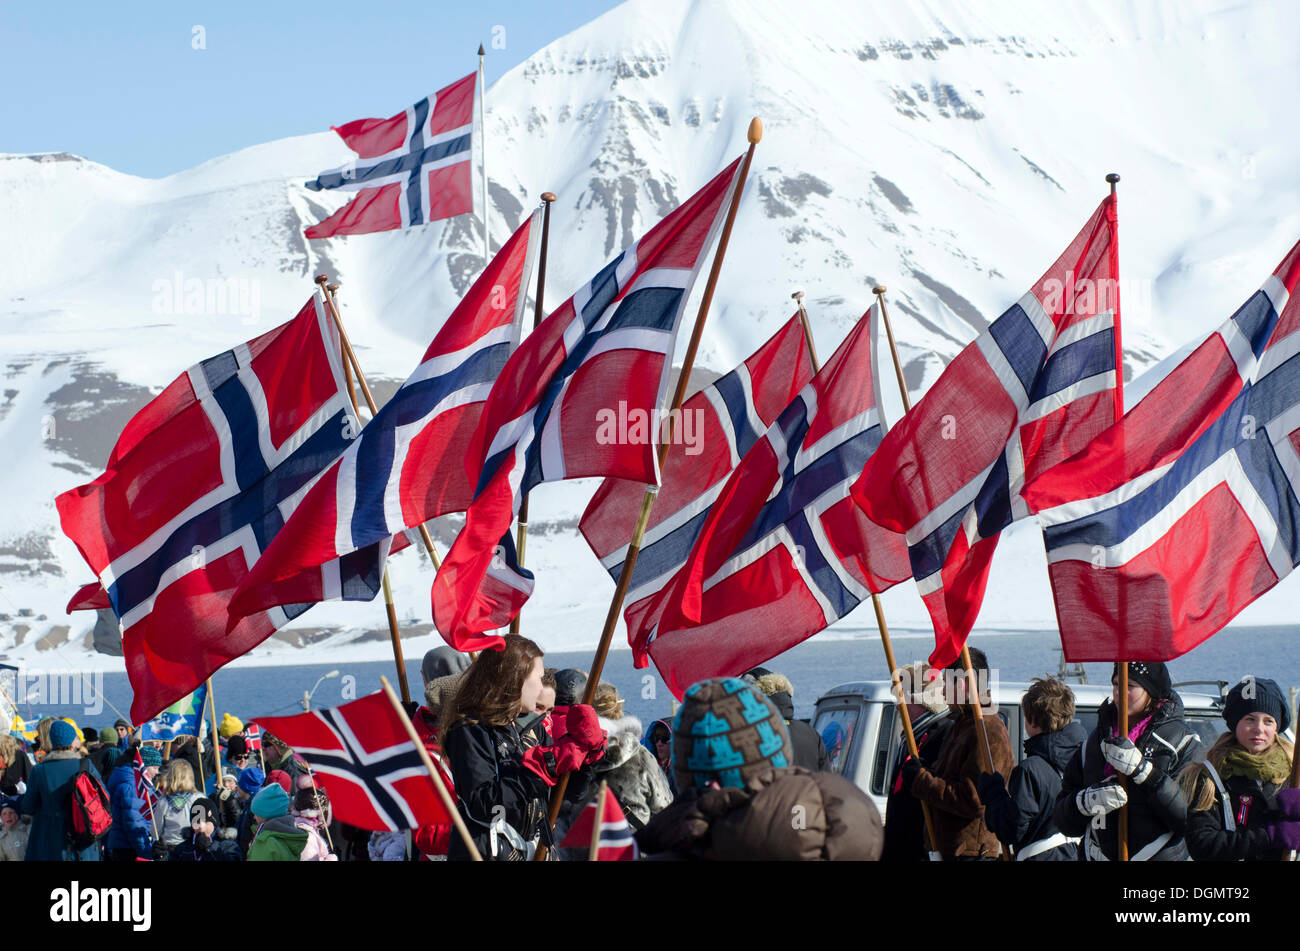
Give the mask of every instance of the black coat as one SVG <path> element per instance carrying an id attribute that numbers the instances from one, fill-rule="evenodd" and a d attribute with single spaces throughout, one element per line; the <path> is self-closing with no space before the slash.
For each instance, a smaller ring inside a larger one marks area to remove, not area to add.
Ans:
<path id="1" fill-rule="evenodd" d="M 1189 856 L 1183 836 L 1186 828 L 1186 803 L 1175 778 L 1183 766 L 1202 757 L 1200 740 L 1183 719 L 1183 703 L 1176 693 L 1158 703 L 1157 710 L 1135 744 L 1154 767 L 1144 784 L 1128 783 L 1128 839 L 1130 859 L 1145 846 L 1166 832 L 1172 832 L 1171 838 L 1150 860 L 1183 861 Z M 1118 713 L 1109 698 L 1100 706 L 1097 726 L 1067 765 L 1053 815 L 1060 830 L 1070 837 L 1091 834 L 1109 861 L 1118 860 L 1118 813 L 1107 814 L 1101 829 L 1091 829 L 1092 817 L 1081 812 L 1075 802 L 1078 791 L 1101 782 L 1106 762 L 1099 746 L 1103 737 L 1111 737 Z M 1106 781 L 1116 781 L 1113 772 Z"/>
<path id="2" fill-rule="evenodd" d="M 1188 811 L 1186 837 L 1189 853 L 1195 861 L 1280 861 L 1283 850 L 1273 845 L 1264 827 L 1267 822 L 1280 818 L 1275 796 L 1281 787 L 1240 776 L 1234 776 L 1223 780 L 1235 828 L 1232 832 L 1227 829 L 1223 798 L 1217 795 L 1208 810 Z M 1193 801 L 1199 799 L 1203 789 L 1213 785 L 1209 775 L 1202 769 Z"/>
<path id="3" fill-rule="evenodd" d="M 1062 782 L 1062 775 L 1071 759 L 1088 737 L 1083 725 L 1075 720 L 1059 731 L 1052 733 L 1041 733 L 1026 740 L 1024 746 L 1025 756 L 1004 785 L 986 786 L 981 782 L 981 796 L 985 803 L 985 822 L 1002 843 L 1018 850 L 1059 833 L 1053 813 Z M 1026 858 L 1025 861 L 1074 861 L 1078 859 L 1078 847 L 1073 844 L 1064 844 Z"/>
<path id="4" fill-rule="evenodd" d="M 493 807 L 504 806 L 502 818 L 527 840 L 540 831 L 542 845 L 552 846 L 551 829 L 545 818 L 552 788 L 538 775 L 524 766 L 522 760 L 524 749 L 516 725 L 499 726 L 461 721 L 449 729 L 443 739 L 444 761 L 451 772 L 459 809 L 478 850 L 485 860 L 491 860 L 489 827 L 497 813 Z M 566 790 L 565 801 L 580 801 L 588 791 L 590 767 L 572 774 Z M 448 860 L 467 860 L 471 857 L 459 833 L 451 835 Z M 499 842 L 499 849 L 509 846 Z"/>
<path id="5" fill-rule="evenodd" d="M 900 775 L 901 765 L 907 754 L 905 742 L 900 745 L 887 802 L 884 830 L 884 843 L 881 862 L 922 862 L 927 860 L 926 833 L 923 812 L 919 801 L 907 790 L 902 788 Z M 932 768 L 953 722 L 948 716 L 941 716 L 931 721 L 916 737 L 920 761 L 927 769 Z"/>
<path id="6" fill-rule="evenodd" d="M 17 785 L 20 781 L 29 785 L 31 772 L 33 767 L 25 751 L 20 748 L 17 752 L 13 762 L 7 764 L 0 778 L 0 794 L 8 796 L 18 795 Z"/>
<path id="7" fill-rule="evenodd" d="M 769 697 L 786 722 L 793 750 L 793 765 L 802 767 L 815 772 L 829 770 L 829 756 L 821 737 L 806 721 L 795 719 L 793 703 L 790 694 L 783 692 L 777 692 Z"/>

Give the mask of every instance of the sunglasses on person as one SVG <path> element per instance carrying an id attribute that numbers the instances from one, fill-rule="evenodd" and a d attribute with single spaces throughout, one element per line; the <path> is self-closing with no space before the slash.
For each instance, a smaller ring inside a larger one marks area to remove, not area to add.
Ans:
<path id="1" fill-rule="evenodd" d="M 661 743 L 666 744 L 670 742 L 670 736 L 666 734 L 658 733 L 653 735 L 653 742 L 657 744 Z"/>

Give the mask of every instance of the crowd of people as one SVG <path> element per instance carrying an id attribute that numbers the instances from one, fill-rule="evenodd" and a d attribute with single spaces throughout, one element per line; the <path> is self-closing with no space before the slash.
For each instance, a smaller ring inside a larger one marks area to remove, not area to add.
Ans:
<path id="1" fill-rule="evenodd" d="M 583 670 L 546 668 L 542 650 L 528 638 L 509 634 L 503 650 L 482 652 L 474 659 L 444 647 L 429 651 L 422 665 L 424 702 L 407 708 L 413 725 L 454 798 L 475 850 L 486 860 L 580 860 L 589 851 L 563 847 L 566 833 L 604 785 L 617 799 L 644 859 L 964 861 L 1115 861 L 1121 856 L 1116 810 L 1127 806 L 1127 845 L 1132 860 L 1276 860 L 1300 847 L 1300 789 L 1289 788 L 1293 755 L 1287 699 L 1273 680 L 1248 677 L 1228 691 L 1222 710 L 1228 729 L 1206 750 L 1183 717 L 1183 706 L 1163 663 L 1128 664 L 1128 733 L 1118 729 L 1119 667 L 1091 734 L 1078 721 L 1070 687 L 1054 678 L 1036 679 L 1021 699 L 1026 738 L 1018 765 L 1002 718 L 987 714 L 991 698 L 968 693 L 970 680 L 919 667 L 902 670 L 900 698 L 919 727 L 915 755 L 900 747 L 883 820 L 872 799 L 835 769 L 840 747 L 794 716 L 793 686 L 787 677 L 763 668 L 698 682 L 687 690 L 674 716 L 645 724 L 627 712 L 615 686 L 599 682 L 591 692 Z M 471 848 L 450 822 L 404 831 L 372 832 L 338 821 L 308 762 L 266 730 L 255 752 L 243 722 L 226 713 L 214 738 L 148 742 L 125 720 L 97 731 L 54 716 L 41 720 L 34 737 L 0 735 L 0 861 L 421 861 L 470 859 Z M 981 650 L 970 649 L 976 685 L 989 666 Z M 105 831 L 88 839 L 83 829 L 99 809 Z"/>

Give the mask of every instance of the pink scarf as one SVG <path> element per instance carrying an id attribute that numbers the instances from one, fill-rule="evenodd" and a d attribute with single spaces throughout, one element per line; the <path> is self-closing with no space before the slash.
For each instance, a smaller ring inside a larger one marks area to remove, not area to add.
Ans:
<path id="1" fill-rule="evenodd" d="M 1132 727 L 1128 734 L 1128 738 L 1136 745 L 1138 739 L 1143 733 L 1154 716 L 1154 712 L 1145 718 Z M 1114 768 L 1107 762 L 1103 770 L 1102 777 L 1103 779 L 1116 774 Z M 1118 735 L 1118 730 L 1117 725 L 1112 727 L 1110 734 L 1112 737 Z"/>

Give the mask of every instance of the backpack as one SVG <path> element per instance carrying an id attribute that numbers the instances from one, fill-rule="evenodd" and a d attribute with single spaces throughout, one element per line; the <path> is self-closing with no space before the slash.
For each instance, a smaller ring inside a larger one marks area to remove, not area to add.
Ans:
<path id="1" fill-rule="evenodd" d="M 91 846 L 108 831 L 112 824 L 109 796 L 103 784 L 88 772 L 88 760 L 82 757 L 73 784 L 72 793 L 69 800 L 70 820 L 68 827 L 72 848 L 79 852 Z"/>

